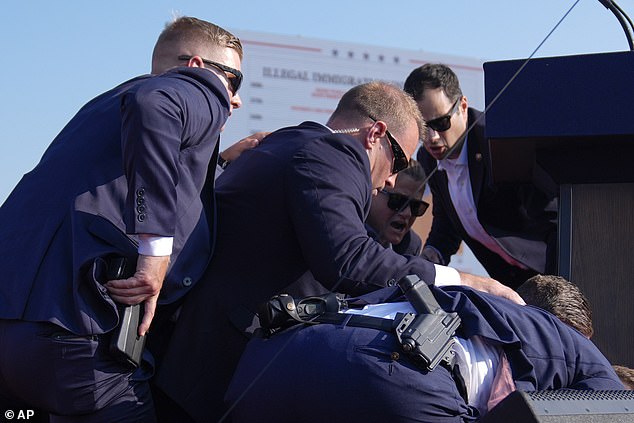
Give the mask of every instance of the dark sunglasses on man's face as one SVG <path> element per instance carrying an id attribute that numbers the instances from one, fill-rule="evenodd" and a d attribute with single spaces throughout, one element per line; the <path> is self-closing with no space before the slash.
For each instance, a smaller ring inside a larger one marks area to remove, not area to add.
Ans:
<path id="1" fill-rule="evenodd" d="M 462 96 L 460 96 L 455 102 L 448 113 L 445 115 L 429 121 L 427 121 L 427 126 L 437 132 L 442 132 L 446 131 L 451 128 L 451 118 L 458 108 Z"/>
<path id="2" fill-rule="evenodd" d="M 393 161 L 392 174 L 395 174 L 405 169 L 409 166 L 409 161 L 406 156 L 400 145 L 393 135 L 386 128 L 386 135 L 389 141 L 393 156 L 394 160 Z M 368 117 L 375 122 L 378 120 L 371 116 Z"/>
<path id="3" fill-rule="evenodd" d="M 234 96 L 240 88 L 242 82 L 243 76 L 242 72 L 238 70 L 220 63 L 201 58 L 204 64 L 215 67 L 234 76 L 234 78 L 227 78 L 231 86 Z M 189 60 L 194 56 L 182 55 L 178 56 L 178 60 Z"/>
<path id="4" fill-rule="evenodd" d="M 413 199 L 405 195 L 397 193 L 387 191 L 384 189 L 379 192 L 388 196 L 388 200 L 387 205 L 390 209 L 398 212 L 405 208 L 408 204 L 413 215 L 418 217 L 423 215 L 429 207 L 429 203 L 422 200 Z"/>

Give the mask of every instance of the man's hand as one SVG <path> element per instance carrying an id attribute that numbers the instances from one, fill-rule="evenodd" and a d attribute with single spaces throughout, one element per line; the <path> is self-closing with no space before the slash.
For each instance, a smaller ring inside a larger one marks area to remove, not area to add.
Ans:
<path id="1" fill-rule="evenodd" d="M 229 162 L 233 161 L 239 157 L 244 151 L 251 149 L 257 146 L 263 138 L 271 132 L 257 132 L 235 143 L 219 154 L 225 160 Z"/>
<path id="2" fill-rule="evenodd" d="M 519 294 L 510 288 L 491 278 L 483 277 L 461 272 L 457 272 L 460 274 L 461 284 L 465 286 L 468 286 L 474 289 L 485 292 L 508 299 L 521 305 L 525 305 L 526 304 Z"/>
<path id="3" fill-rule="evenodd" d="M 169 262 L 169 256 L 153 256 L 139 255 L 135 274 L 131 277 L 127 279 L 115 280 L 109 281 L 104 285 L 108 290 L 113 300 L 122 304 L 132 305 L 144 302 L 144 315 L 138 331 L 139 336 L 143 336 L 149 328 L 155 313 L 158 298 L 167 270 Z"/>

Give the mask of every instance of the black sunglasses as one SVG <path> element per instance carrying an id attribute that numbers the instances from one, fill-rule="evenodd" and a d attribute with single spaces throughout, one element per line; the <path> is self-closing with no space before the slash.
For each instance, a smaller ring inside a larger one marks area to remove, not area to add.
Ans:
<path id="1" fill-rule="evenodd" d="M 228 78 L 230 84 L 232 88 L 234 96 L 240 88 L 243 78 L 242 72 L 238 70 L 220 63 L 201 58 L 204 64 L 215 67 L 234 76 L 234 78 Z M 189 60 L 194 56 L 183 55 L 178 56 L 178 60 Z"/>
<path id="2" fill-rule="evenodd" d="M 426 122 L 428 127 L 432 129 L 437 132 L 442 132 L 446 131 L 451 128 L 451 116 L 455 113 L 462 98 L 461 95 L 455 102 L 449 112 L 445 115 Z"/>
<path id="3" fill-rule="evenodd" d="M 405 169 L 409 166 L 409 161 L 403 150 L 398 142 L 390 132 L 386 128 L 386 134 L 390 144 L 394 159 L 393 163 L 392 174 L 395 174 Z M 371 116 L 368 117 L 375 122 L 378 120 Z"/>
<path id="4" fill-rule="evenodd" d="M 402 194 L 391 192 L 389 192 L 384 189 L 383 188 L 380 192 L 388 196 L 387 206 L 392 210 L 399 212 L 409 205 L 412 215 L 419 217 L 423 215 L 429 207 L 429 203 L 422 200 L 416 200 Z"/>

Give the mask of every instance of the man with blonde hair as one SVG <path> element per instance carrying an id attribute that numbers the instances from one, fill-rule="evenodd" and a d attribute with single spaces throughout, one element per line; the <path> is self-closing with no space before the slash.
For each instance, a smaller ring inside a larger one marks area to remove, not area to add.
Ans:
<path id="1" fill-rule="evenodd" d="M 219 134 L 233 109 L 241 106 L 237 92 L 241 84 L 242 46 L 236 37 L 214 24 L 190 17 L 182 17 L 169 24 L 156 42 L 151 73 L 128 81 L 97 97 L 83 107 L 55 139 L 33 171 L 25 175 L 0 209 L 0 264 L 4 272 L 0 290 L 0 394 L 48 412 L 55 421 L 150 421 L 155 419 L 149 385 L 153 360 L 149 348 L 129 350 L 124 344 L 110 345 L 120 329 L 127 342 L 144 335 L 154 320 L 152 337 L 161 333 L 157 321 L 168 318 L 174 306 L 197 284 L 212 255 L 215 208 L 213 197 L 213 175 L 208 166 L 217 162 Z M 126 339 L 125 314 L 141 303 L 140 326 L 131 325 Z"/>
<path id="2" fill-rule="evenodd" d="M 255 315 L 256 306 L 280 291 L 299 296 L 315 287 L 313 281 L 291 285 L 309 271 L 319 283 L 328 289 L 349 294 L 359 294 L 390 285 L 406 274 L 417 274 L 428 283 L 449 283 L 471 285 L 520 300 L 514 292 L 491 279 L 460 273 L 453 269 L 435 265 L 417 256 L 403 256 L 385 248 L 368 236 L 364 223 L 373 197 L 386 186 L 393 187 L 396 174 L 407 167 L 424 131 L 424 125 L 415 102 L 397 86 L 380 82 L 371 82 L 354 87 L 345 93 L 326 125 L 314 122 L 307 122 L 273 132 L 257 148 L 247 151 L 219 178 L 216 192 L 219 216 L 215 255 L 203 279 L 185 301 L 166 355 L 157 375 L 157 384 L 196 421 L 217 421 L 223 414 L 223 397 L 236 364 L 247 342 L 246 331 Z"/>

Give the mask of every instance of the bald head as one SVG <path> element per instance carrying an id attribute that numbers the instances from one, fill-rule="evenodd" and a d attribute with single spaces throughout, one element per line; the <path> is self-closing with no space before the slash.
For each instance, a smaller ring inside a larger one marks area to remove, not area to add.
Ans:
<path id="1" fill-rule="evenodd" d="M 243 54 L 242 46 L 239 39 L 229 32 L 212 23 L 191 17 L 181 17 L 168 24 L 159 37 L 154 48 L 152 59 L 152 74 L 159 74 L 169 69 L 184 64 L 176 58 L 180 55 L 192 56 L 197 55 L 210 60 L 216 59 L 216 55 L 223 49 L 230 48 L 236 51 L 242 60 Z"/>

